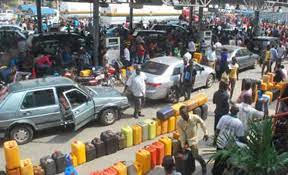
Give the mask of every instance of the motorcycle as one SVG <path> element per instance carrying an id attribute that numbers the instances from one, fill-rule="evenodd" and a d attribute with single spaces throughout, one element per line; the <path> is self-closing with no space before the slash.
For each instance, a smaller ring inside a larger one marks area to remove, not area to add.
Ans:
<path id="1" fill-rule="evenodd" d="M 62 75 L 63 76 L 71 79 L 77 82 L 82 85 L 89 86 L 96 86 L 100 85 L 105 86 L 114 87 L 115 82 L 115 78 L 116 70 L 112 67 L 107 68 L 99 67 L 93 67 L 92 69 L 88 69 L 80 71 L 79 75 L 78 75 L 76 70 L 66 69 Z"/>

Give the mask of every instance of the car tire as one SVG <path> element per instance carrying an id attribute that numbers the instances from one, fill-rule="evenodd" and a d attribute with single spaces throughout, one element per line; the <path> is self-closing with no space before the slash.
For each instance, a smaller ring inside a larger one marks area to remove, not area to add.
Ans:
<path id="1" fill-rule="evenodd" d="M 14 140 L 20 145 L 28 143 L 32 140 L 34 136 L 34 132 L 31 126 L 27 125 L 18 125 L 14 127 L 10 130 L 9 134 L 10 138 L 10 139 Z"/>
<path id="2" fill-rule="evenodd" d="M 110 108 L 103 110 L 101 113 L 100 120 L 102 124 L 106 126 L 109 125 L 113 124 L 116 120 L 117 118 L 118 120 L 118 111 L 112 108 Z"/>
<path id="3" fill-rule="evenodd" d="M 206 81 L 206 88 L 208 88 L 212 87 L 213 83 L 214 83 L 215 79 L 213 74 L 209 74 Z"/>
<path id="4" fill-rule="evenodd" d="M 179 89 L 176 87 L 172 87 L 168 92 L 167 97 L 167 101 L 170 103 L 177 103 L 179 100 Z"/>

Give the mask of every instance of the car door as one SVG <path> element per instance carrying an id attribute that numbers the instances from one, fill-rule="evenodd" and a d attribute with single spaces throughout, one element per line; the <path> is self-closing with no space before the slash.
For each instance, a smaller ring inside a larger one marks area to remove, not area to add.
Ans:
<path id="1" fill-rule="evenodd" d="M 195 63 L 194 64 L 194 68 L 196 71 L 197 72 L 194 85 L 194 89 L 197 88 L 202 87 L 205 83 L 206 85 L 206 80 L 205 73 L 203 67 L 202 67 L 199 65 Z"/>
<path id="2" fill-rule="evenodd" d="M 253 54 L 252 52 L 251 52 L 247 49 L 245 49 L 245 51 L 248 56 L 248 64 L 247 62 L 248 65 L 247 66 L 249 67 L 254 65 L 256 60 L 256 58 Z"/>
<path id="3" fill-rule="evenodd" d="M 171 78 L 170 77 L 171 81 L 169 82 L 173 82 L 173 86 L 179 86 L 180 82 L 181 75 L 183 71 L 184 67 L 184 65 L 182 64 L 178 64 L 180 65 L 175 66 L 172 73 Z"/>
<path id="4" fill-rule="evenodd" d="M 93 120 L 95 112 L 95 109 L 93 99 L 92 99 L 87 95 L 77 89 L 71 89 L 71 90 L 63 92 L 63 94 L 68 103 L 69 104 L 73 119 L 74 120 L 75 130 L 77 130 L 85 125 L 92 120 Z"/>
<path id="5" fill-rule="evenodd" d="M 20 120 L 26 120 L 30 122 L 32 121 L 35 126 L 36 124 L 37 129 L 44 129 L 53 127 L 58 126 L 60 126 L 61 122 L 62 114 L 61 116 L 60 108 L 58 104 L 58 100 L 56 100 L 55 95 L 56 93 L 54 88 L 48 88 L 50 89 L 46 89 L 30 91 L 26 92 L 23 99 L 22 99 L 20 107 L 17 114 L 17 118 Z"/>
<path id="6" fill-rule="evenodd" d="M 245 62 L 244 58 L 242 54 L 242 49 L 238 49 L 235 54 L 236 59 L 239 65 L 239 69 L 243 69 L 245 66 Z"/>
<path id="7" fill-rule="evenodd" d="M 250 56 L 248 50 L 246 49 L 242 49 L 242 54 L 243 60 L 245 67 L 245 68 L 250 66 L 251 65 L 250 61 L 251 62 Z"/>

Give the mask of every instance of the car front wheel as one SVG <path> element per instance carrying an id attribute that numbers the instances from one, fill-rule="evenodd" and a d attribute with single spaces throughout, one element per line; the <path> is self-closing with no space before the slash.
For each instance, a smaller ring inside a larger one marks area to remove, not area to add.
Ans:
<path id="1" fill-rule="evenodd" d="M 118 111 L 114 109 L 110 108 L 111 109 L 106 109 L 102 111 L 100 119 L 102 124 L 108 126 L 106 125 L 110 125 L 114 123 L 118 117 Z"/>
<path id="2" fill-rule="evenodd" d="M 10 131 L 10 139 L 14 140 L 20 145 L 28 143 L 31 141 L 32 141 L 34 134 L 32 127 L 28 125 L 20 125 L 13 127 Z"/>

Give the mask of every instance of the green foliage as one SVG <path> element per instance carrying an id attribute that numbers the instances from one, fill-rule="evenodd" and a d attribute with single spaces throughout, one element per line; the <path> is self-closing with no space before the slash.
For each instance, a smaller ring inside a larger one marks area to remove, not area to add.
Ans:
<path id="1" fill-rule="evenodd" d="M 278 154 L 272 142 L 273 137 L 272 128 L 272 119 L 267 119 L 260 122 L 255 123 L 251 123 L 249 127 L 249 132 L 247 138 L 247 146 L 243 147 L 238 147 L 233 139 L 227 138 L 229 140 L 229 144 L 225 150 L 218 151 L 211 159 L 219 159 L 226 162 L 233 167 L 237 167 L 239 169 L 244 170 L 246 175 L 268 175 L 285 174 L 282 172 L 288 164 L 288 154 L 287 152 L 280 154 Z"/>

